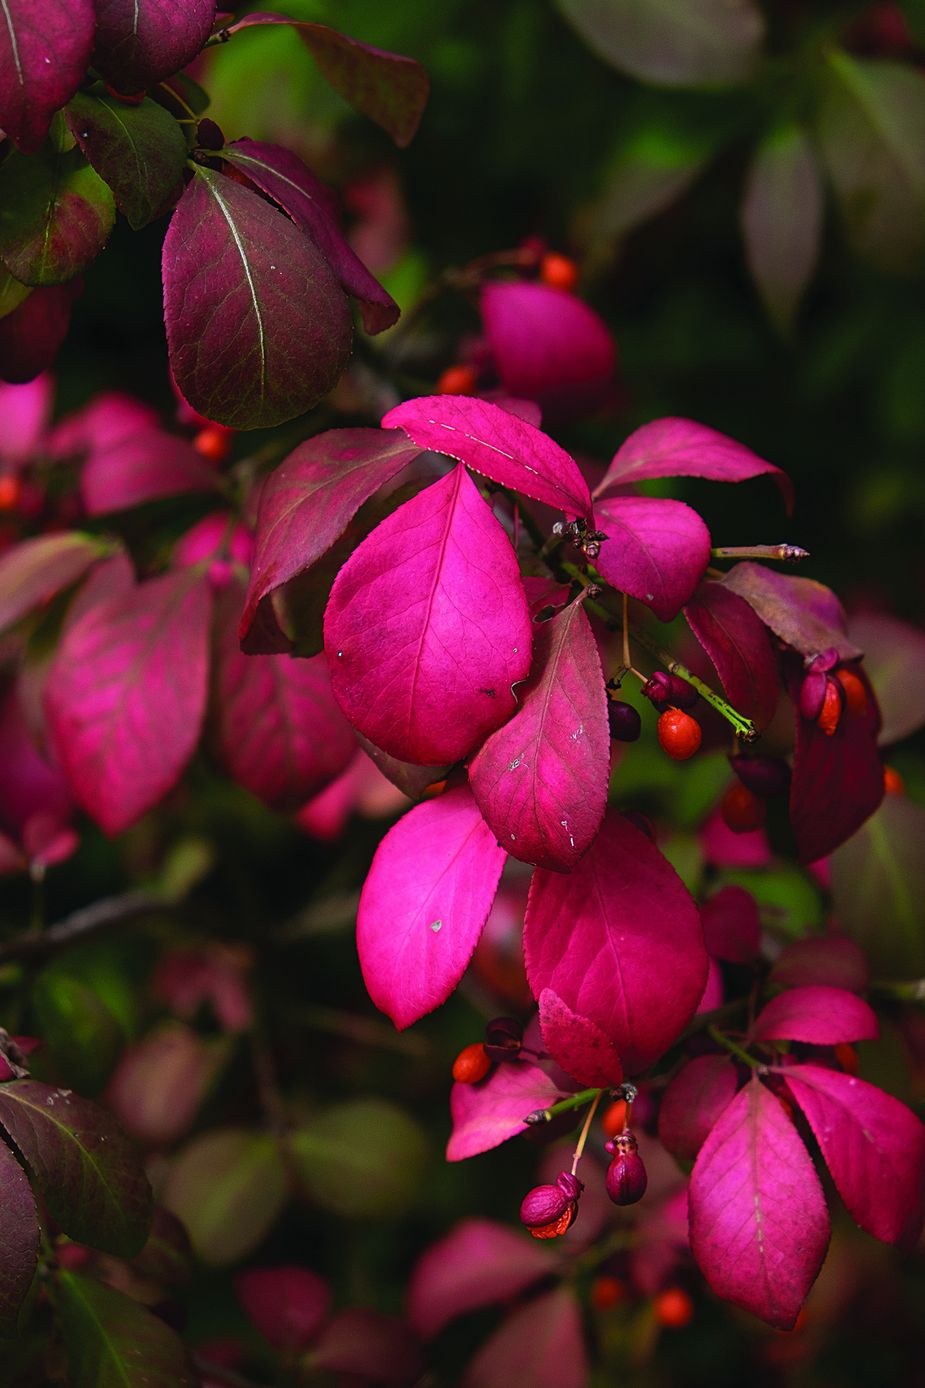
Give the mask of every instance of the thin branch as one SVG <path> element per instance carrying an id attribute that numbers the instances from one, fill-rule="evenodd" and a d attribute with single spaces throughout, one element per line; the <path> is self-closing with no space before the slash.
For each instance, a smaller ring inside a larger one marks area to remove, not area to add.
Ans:
<path id="1" fill-rule="evenodd" d="M 175 908 L 177 903 L 169 898 L 149 891 L 141 890 L 103 899 L 77 911 L 40 933 L 31 931 L 15 936 L 0 945 L 0 965 L 16 961 L 43 961 L 101 932 L 132 920 L 152 915 Z"/>

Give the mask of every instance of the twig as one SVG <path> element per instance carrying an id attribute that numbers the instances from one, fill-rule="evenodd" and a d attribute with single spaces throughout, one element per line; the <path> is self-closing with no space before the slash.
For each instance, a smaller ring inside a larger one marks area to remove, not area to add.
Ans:
<path id="1" fill-rule="evenodd" d="M 147 891 L 140 890 L 101 900 L 77 911 L 40 933 L 31 930 L 16 936 L 0 945 L 0 965 L 15 961 L 44 960 L 98 933 L 128 921 L 175 908 L 177 903 L 169 898 Z"/>

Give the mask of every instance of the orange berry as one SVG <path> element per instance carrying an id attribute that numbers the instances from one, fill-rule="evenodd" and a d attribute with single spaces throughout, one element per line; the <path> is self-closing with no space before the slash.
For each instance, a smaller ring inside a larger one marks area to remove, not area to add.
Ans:
<path id="1" fill-rule="evenodd" d="M 657 1294 L 653 1302 L 656 1319 L 660 1325 L 670 1328 L 682 1328 L 692 1320 L 694 1313 L 694 1304 L 688 1293 L 679 1287 L 670 1287 Z"/>
<path id="2" fill-rule="evenodd" d="M 840 683 L 833 679 L 827 678 L 824 697 L 821 709 L 816 719 L 816 724 L 825 735 L 832 736 L 837 731 L 841 718 L 845 696 L 841 689 Z"/>
<path id="3" fill-rule="evenodd" d="M 452 1068 L 452 1074 L 455 1081 L 468 1084 L 473 1084 L 485 1078 L 491 1068 L 491 1061 L 481 1042 L 468 1045 L 457 1056 Z"/>
<path id="4" fill-rule="evenodd" d="M 550 287 L 572 292 L 578 284 L 579 272 L 576 263 L 570 258 L 556 252 L 549 252 L 543 256 L 540 265 L 539 275 L 541 282 Z"/>
<path id="5" fill-rule="evenodd" d="M 868 707 L 868 697 L 864 683 L 855 671 L 846 667 L 842 667 L 835 672 L 835 676 L 844 691 L 846 705 L 850 713 L 856 716 L 866 714 Z"/>
<path id="6" fill-rule="evenodd" d="M 890 766 L 884 766 L 884 790 L 886 795 L 901 795 L 905 793 L 905 784 L 903 779 L 899 772 L 894 768 Z"/>
<path id="7" fill-rule="evenodd" d="M 608 1310 L 626 1300 L 628 1296 L 626 1284 L 619 1278 L 605 1274 L 595 1278 L 592 1284 L 590 1292 L 590 1299 L 592 1307 L 598 1311 Z"/>
<path id="8" fill-rule="evenodd" d="M 851 1076 L 858 1076 L 860 1068 L 858 1052 L 852 1044 L 842 1042 L 835 1045 L 834 1050 L 835 1056 L 842 1069 Z"/>
<path id="9" fill-rule="evenodd" d="M 21 493 L 21 485 L 18 477 L 11 474 L 0 476 L 0 511 L 11 511 L 15 509 L 19 501 Z"/>
<path id="10" fill-rule="evenodd" d="M 612 1102 L 604 1111 L 601 1118 L 602 1127 L 608 1138 L 612 1138 L 623 1132 L 626 1125 L 627 1113 L 627 1104 L 625 1100 L 620 1099 Z"/>
<path id="11" fill-rule="evenodd" d="M 701 745 L 702 733 L 699 723 L 690 714 L 675 708 L 669 708 L 659 716 L 657 727 L 658 739 L 664 751 L 675 760 L 686 760 L 695 754 Z"/>
<path id="12" fill-rule="evenodd" d="M 474 393 L 477 383 L 477 374 L 473 367 L 463 364 L 457 364 L 445 369 L 438 379 L 436 387 L 437 394 L 470 395 Z"/>
<path id="13" fill-rule="evenodd" d="M 767 813 L 766 803 L 740 782 L 736 780 L 727 790 L 722 799 L 720 808 L 722 817 L 727 826 L 735 833 L 744 833 L 761 828 L 765 822 Z"/>
<path id="14" fill-rule="evenodd" d="M 193 440 L 193 446 L 198 453 L 209 461 L 216 463 L 220 463 L 226 460 L 231 450 L 234 431 L 220 425 L 209 425 L 198 431 Z"/>

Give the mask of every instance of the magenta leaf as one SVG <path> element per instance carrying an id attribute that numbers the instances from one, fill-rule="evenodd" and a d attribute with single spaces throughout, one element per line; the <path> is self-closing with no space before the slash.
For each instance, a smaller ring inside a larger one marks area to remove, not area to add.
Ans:
<path id="1" fill-rule="evenodd" d="M 47 717 L 56 752 L 77 799 L 110 835 L 119 833 L 153 805 L 177 782 L 198 741 L 206 705 L 210 592 L 207 582 L 193 572 L 178 572 L 148 581 L 91 608 L 66 631 L 49 675 L 45 697 Z"/>
<path id="2" fill-rule="evenodd" d="M 52 849 L 59 835 L 67 831 L 72 811 L 72 801 L 61 771 L 41 755 L 33 740 L 17 690 L 12 688 L 0 703 L 0 827 L 25 849 L 29 858 L 39 858 Z"/>
<path id="3" fill-rule="evenodd" d="M 401 427 L 420 447 L 453 457 L 493 481 L 573 516 L 591 517 L 591 501 L 586 482 L 573 459 L 542 431 L 494 403 L 465 396 L 439 395 L 409 400 L 389 411 L 381 420 L 385 428 Z"/>
<path id="4" fill-rule="evenodd" d="M 466 969 L 492 905 L 506 856 L 485 824 L 467 787 L 459 787 L 413 808 L 382 838 L 362 890 L 357 919 L 357 941 L 363 977 L 373 1002 L 402 1030 L 445 1001 Z"/>
<path id="5" fill-rule="evenodd" d="M 621 1060 L 613 1044 L 595 1022 L 575 1012 L 551 989 L 544 989 L 539 996 L 539 1014 L 544 1046 L 559 1066 L 583 1085 L 604 1087 L 618 1084 L 622 1078 L 623 1070 Z"/>
<path id="6" fill-rule="evenodd" d="M 879 1034 L 877 1019 L 869 1005 L 855 994 L 840 988 L 821 985 L 809 985 L 790 989 L 771 999 L 758 1015 L 752 1030 L 753 1039 L 760 1041 L 783 1039 L 825 1045 L 876 1039 Z"/>
<path id="7" fill-rule="evenodd" d="M 690 1179 L 690 1250 L 714 1292 L 782 1330 L 791 1328 L 822 1263 L 829 1240 L 830 1225 L 822 1188 L 809 1154 L 778 1098 L 754 1076 L 727 1106 L 701 1148 Z"/>
<path id="8" fill-rule="evenodd" d="M 66 459 L 92 452 L 98 448 L 107 448 L 131 435 L 144 432 L 158 425 L 158 414 L 151 406 L 131 396 L 114 391 L 105 391 L 96 395 L 81 409 L 68 415 L 53 427 L 48 443 L 48 450 L 55 459 Z"/>
<path id="9" fill-rule="evenodd" d="M 547 621 L 534 625 L 534 664 L 528 681 L 517 689 L 519 706 L 511 718 L 487 739 L 469 766 L 472 792 L 487 823 L 509 854 L 522 861 L 561 871 L 572 869 L 595 838 L 606 807 L 610 760 L 610 738 L 605 687 L 599 651 L 580 599 Z"/>
<path id="10" fill-rule="evenodd" d="M 53 405 L 54 383 L 50 375 L 46 374 L 25 385 L 0 385 L 0 458 L 17 471 L 28 463 L 43 443 L 47 432 Z"/>
<path id="11" fill-rule="evenodd" d="M 408 1313 L 411 1324 L 424 1338 L 437 1335 L 449 1321 L 472 1310 L 508 1300 L 550 1273 L 555 1265 L 550 1251 L 535 1241 L 523 1238 L 523 1233 L 489 1220 L 475 1218 L 462 1221 L 423 1254 L 412 1273 L 408 1295 Z"/>
<path id="12" fill-rule="evenodd" d="M 759 564 L 747 561 L 735 565 L 722 581 L 724 587 L 744 599 L 767 627 L 784 642 L 805 656 L 813 657 L 829 648 L 835 649 L 842 660 L 853 660 L 863 653 L 846 635 L 846 617 L 840 602 L 831 590 L 814 580 L 779 573 Z"/>
<path id="13" fill-rule="evenodd" d="M 82 288 L 81 280 L 72 280 L 68 284 L 32 290 L 16 310 L 0 320 L 0 380 L 18 383 L 31 381 L 53 363 L 68 331 L 73 303 Z"/>
<path id="14" fill-rule="evenodd" d="M 23 151 L 37 150 L 47 134 L 53 114 L 69 100 L 83 80 L 93 41 L 95 19 L 94 0 L 3 0 L 3 22 L 0 26 L 0 127 Z"/>
<path id="15" fill-rule="evenodd" d="M 744 446 L 711 428 L 687 419 L 670 417 L 653 421 L 637 429 L 618 450 L 603 480 L 596 490 L 596 495 L 606 496 L 619 487 L 653 478 L 692 476 L 733 483 L 764 475 L 771 475 L 783 494 L 788 510 L 792 505 L 792 486 L 788 477 L 782 470 L 760 458 Z"/>
<path id="16" fill-rule="evenodd" d="M 86 92 L 80 92 L 69 102 L 66 113 L 68 124 L 86 159 L 112 190 L 117 206 L 135 230 L 140 229 L 171 208 L 182 192 L 187 153 L 187 146 L 180 126 L 162 106 L 147 97 L 137 106 L 116 100 L 101 86 Z"/>
<path id="17" fill-rule="evenodd" d="M 523 1119 L 536 1109 L 545 1109 L 574 1090 L 574 1084 L 563 1074 L 554 1074 L 530 1061 L 504 1061 L 480 1084 L 454 1083 L 450 1099 L 453 1127 L 446 1154 L 449 1162 L 463 1160 L 490 1150 L 511 1138 L 529 1130 Z"/>
<path id="18" fill-rule="evenodd" d="M 371 1309 L 353 1307 L 339 1312 L 322 1332 L 308 1358 L 310 1369 L 344 1374 L 343 1382 L 361 1382 L 414 1383 L 419 1382 L 422 1368 L 421 1350 L 416 1338 L 402 1321 Z"/>
<path id="19" fill-rule="evenodd" d="M 461 465 L 390 514 L 359 546 L 338 574 L 325 612 L 324 637 L 334 694 L 350 722 L 375 744 L 398 759 L 425 764 L 441 764 L 458 760 L 512 713 L 517 702 L 511 688 L 528 676 L 532 633 L 516 558 L 507 536 Z"/>
<path id="20" fill-rule="evenodd" d="M 754 897 L 740 885 L 727 885 L 706 900 L 701 909 L 701 918 L 706 948 L 712 956 L 737 964 L 753 964 L 760 954 L 761 926 L 759 910 Z"/>
<path id="21" fill-rule="evenodd" d="M 0 1141 L 0 1188 L 2 1192 L 0 1209 L 0 1336 L 13 1338 L 17 1335 L 19 1314 L 31 1286 L 37 1263 L 40 1234 L 35 1200 L 26 1174 L 8 1147 Z"/>
<path id="22" fill-rule="evenodd" d="M 925 723 L 925 631 L 882 611 L 858 614 L 850 619 L 849 634 L 865 652 L 865 668 L 876 691 L 883 719 L 880 741 L 881 745 L 890 745 L 910 735 Z"/>
<path id="23" fill-rule="evenodd" d="M 883 769 L 877 746 L 879 715 L 873 694 L 861 670 L 856 669 L 857 676 L 866 684 L 868 706 L 864 713 L 856 713 L 846 704 L 834 733 L 830 735 L 796 711 L 796 748 L 790 794 L 790 818 L 801 863 L 811 863 L 825 856 L 852 836 L 877 809 L 884 797 Z"/>
<path id="24" fill-rule="evenodd" d="M 574 1011 L 594 1021 L 610 1040 L 630 1075 L 649 1065 L 670 1045 L 693 1014 L 703 994 L 708 964 L 697 910 L 673 868 L 644 833 L 619 814 L 605 816 L 600 833 L 584 857 L 579 871 L 569 876 L 538 869 L 534 874 L 527 908 L 524 937 L 527 972 L 535 997 L 549 987 Z"/>
<path id="25" fill-rule="evenodd" d="M 664 1092 L 658 1116 L 658 1136 L 667 1150 L 680 1161 L 693 1161 L 715 1125 L 735 1095 L 738 1085 L 734 1064 L 728 1055 L 703 1055 L 690 1060 L 673 1078 Z"/>
<path id="26" fill-rule="evenodd" d="M 286 655 L 248 656 L 240 650 L 237 633 L 242 591 L 236 583 L 223 599 L 213 677 L 212 740 L 218 756 L 232 777 L 272 808 L 295 811 L 344 771 L 357 750 L 355 738 L 332 697 L 326 658 L 297 659 Z"/>
<path id="27" fill-rule="evenodd" d="M 410 443 L 403 432 L 359 428 L 327 431 L 303 442 L 270 474 L 262 489 L 257 521 L 255 557 L 240 632 L 245 645 L 260 608 L 264 617 L 274 590 L 312 566 L 339 539 L 362 504 L 420 454 L 420 448 Z"/>
<path id="28" fill-rule="evenodd" d="M 151 1190 L 138 1154 L 104 1109 L 65 1091 L 29 1080 L 17 1080 L 0 1086 L 0 1125 L 23 1158 L 54 1220 L 70 1238 L 126 1259 L 141 1251 L 149 1233 L 152 1203 Z"/>
<path id="29" fill-rule="evenodd" d="M 68 1357 L 68 1382 L 75 1388 L 100 1388 L 104 1385 L 155 1388 L 193 1388 L 203 1380 L 193 1371 L 184 1344 L 175 1330 L 139 1302 L 103 1282 L 61 1270 L 56 1276 L 56 1318 Z"/>
<path id="30" fill-rule="evenodd" d="M 105 550 L 97 538 L 78 532 L 62 532 L 26 540 L 10 549 L 0 557 L 0 631 L 5 630 L 52 597 L 75 582 L 103 557 Z"/>
<path id="31" fill-rule="evenodd" d="M 171 365 L 179 389 L 194 408 L 212 420 L 236 428 L 257 428 L 281 423 L 308 410 L 335 385 L 350 354 L 352 327 L 348 303 L 326 260 L 306 235 L 257 193 L 199 165 L 195 176 L 185 191 L 170 223 L 163 247 L 164 306 Z"/>
<path id="32" fill-rule="evenodd" d="M 592 412 L 606 403 L 613 390 L 617 354 L 610 331 L 598 314 L 575 295 L 535 282 L 486 283 L 481 292 L 480 305 L 488 346 L 498 375 L 505 390 L 513 396 L 537 402 L 547 416 L 557 421 Z"/>
<path id="33" fill-rule="evenodd" d="M 0 168 L 0 259 L 20 283 L 36 286 L 51 286 L 73 279 L 93 261 L 108 239 L 115 220 L 115 204 L 110 190 L 77 148 L 64 152 L 49 148 L 29 157 L 14 151 Z"/>
<path id="34" fill-rule="evenodd" d="M 417 131 L 429 94 L 429 81 L 425 70 L 413 59 L 373 47 L 318 23 L 297 21 L 270 13 L 252 13 L 232 26 L 232 32 L 254 25 L 279 24 L 291 25 L 309 50 L 326 82 L 357 110 L 381 126 L 400 147 L 408 146 Z"/>
<path id="35" fill-rule="evenodd" d="M 787 945 L 772 965 L 769 979 L 776 984 L 791 987 L 823 985 L 857 993 L 864 992 L 870 981 L 870 968 L 863 951 L 848 935 L 830 934 L 793 941 Z"/>
<path id="36" fill-rule="evenodd" d="M 783 333 L 790 333 L 804 292 L 814 272 L 820 251 L 825 207 L 824 190 L 819 166 L 810 139 L 798 123 L 787 121 L 775 127 L 756 150 L 749 165 L 741 210 L 741 219 L 747 264 L 760 296 L 771 319 Z"/>
<path id="37" fill-rule="evenodd" d="M 313 240 L 328 262 L 345 292 L 357 298 L 364 327 L 372 335 L 393 326 L 400 314 L 399 307 L 357 256 L 342 230 L 333 194 L 294 153 L 278 146 L 242 139 L 224 148 L 222 156 L 276 203 Z"/>
<path id="38" fill-rule="evenodd" d="M 262 1335 L 275 1347 L 290 1355 L 306 1349 L 316 1337 L 327 1317 L 331 1301 L 331 1291 L 325 1280 L 308 1268 L 297 1265 L 280 1265 L 248 1269 L 238 1274 L 235 1280 L 236 1293 L 247 1315 Z"/>
<path id="39" fill-rule="evenodd" d="M 856 1223 L 881 1241 L 913 1247 L 921 1231 L 925 1177 L 925 1127 L 912 1111 L 892 1096 L 853 1076 L 813 1065 L 799 1065 L 783 1070 L 791 1094 L 802 1110 L 816 1138 L 842 1200 Z"/>
<path id="40" fill-rule="evenodd" d="M 774 714 L 780 690 L 777 659 L 766 627 L 745 599 L 730 591 L 721 582 L 703 579 L 683 612 L 695 636 L 714 666 L 727 696 L 735 708 L 754 721 L 759 729 L 766 727 Z"/>
<path id="41" fill-rule="evenodd" d="M 93 65 L 119 93 L 136 93 L 180 71 L 197 55 L 209 37 L 216 11 L 216 0 L 95 0 L 97 15 L 96 39 L 93 54 Z"/>
<path id="42" fill-rule="evenodd" d="M 529 1384 L 531 1388 L 586 1388 L 588 1369 L 580 1307 L 573 1291 L 566 1287 L 560 1287 L 533 1300 L 513 1312 L 477 1352 L 462 1379 L 462 1388 L 509 1388 L 515 1384 Z"/>
<path id="43" fill-rule="evenodd" d="M 709 563 L 711 543 L 707 527 L 695 511 L 680 501 L 622 496 L 599 502 L 595 508 L 595 524 L 609 537 L 602 545 L 595 565 L 609 584 L 648 605 L 662 621 L 671 621 L 693 594 Z"/>
<path id="44" fill-rule="evenodd" d="M 219 484 L 215 470 L 186 440 L 155 427 L 148 427 L 94 447 L 81 470 L 80 479 L 81 498 L 88 516 L 96 516 L 129 509 L 151 500 L 174 495 L 216 491 Z"/>

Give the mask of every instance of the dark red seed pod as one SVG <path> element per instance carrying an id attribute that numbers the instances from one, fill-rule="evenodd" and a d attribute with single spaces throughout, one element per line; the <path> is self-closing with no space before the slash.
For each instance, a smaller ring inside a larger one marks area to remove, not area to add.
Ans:
<path id="1" fill-rule="evenodd" d="M 499 1017 L 489 1022 L 486 1026 L 484 1050 L 492 1061 L 501 1062 L 517 1059 L 521 1051 L 523 1039 L 523 1028 L 521 1022 L 509 1017 Z"/>
<path id="2" fill-rule="evenodd" d="M 611 737 L 621 742 L 633 742 L 639 738 L 641 731 L 641 719 L 638 711 L 632 706 L 621 701 L 610 701 L 608 711 Z"/>
<path id="3" fill-rule="evenodd" d="M 655 671 L 642 688 L 641 693 L 652 702 L 659 712 L 663 711 L 672 701 L 671 675 L 664 671 Z"/>
<path id="4" fill-rule="evenodd" d="M 636 1139 L 630 1131 L 618 1134 L 606 1144 L 606 1149 L 614 1155 L 607 1172 L 605 1182 L 608 1196 L 615 1204 L 623 1206 L 638 1202 L 644 1194 L 647 1186 L 647 1175 L 645 1166 L 639 1154 Z"/>
<path id="5" fill-rule="evenodd" d="M 790 767 L 783 758 L 763 755 L 757 756 L 734 756 L 729 758 L 730 764 L 742 784 L 755 794 L 765 799 L 786 793 L 789 788 L 791 777 Z"/>
<path id="6" fill-rule="evenodd" d="M 568 1229 L 577 1215 L 578 1201 L 584 1185 L 577 1177 L 568 1172 L 561 1172 L 557 1178 L 555 1184 L 537 1186 L 528 1192 L 521 1205 L 520 1220 L 529 1230 L 533 1237 L 542 1238 L 558 1237 Z"/>

